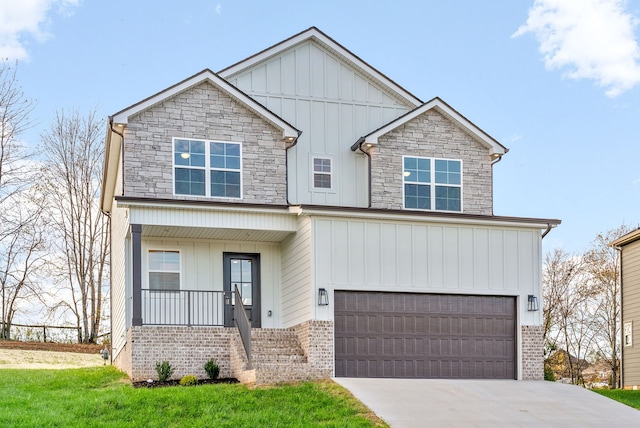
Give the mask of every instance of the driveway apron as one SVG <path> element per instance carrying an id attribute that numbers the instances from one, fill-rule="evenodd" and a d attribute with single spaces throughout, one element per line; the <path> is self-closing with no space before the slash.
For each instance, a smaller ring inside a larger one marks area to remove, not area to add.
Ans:
<path id="1" fill-rule="evenodd" d="M 334 378 L 336 382 L 343 386 L 393 428 L 454 427 L 640 427 L 640 411 L 577 386 L 541 381 L 483 380 L 388 379 L 357 378 Z"/>

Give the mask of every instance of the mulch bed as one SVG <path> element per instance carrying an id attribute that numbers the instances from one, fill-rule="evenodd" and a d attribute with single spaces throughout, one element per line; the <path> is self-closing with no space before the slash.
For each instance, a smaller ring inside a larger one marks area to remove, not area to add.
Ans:
<path id="1" fill-rule="evenodd" d="M 143 381 L 132 382 L 133 388 L 157 388 L 173 386 L 180 386 L 178 379 L 175 379 L 162 382 L 155 380 L 153 382 Z M 217 384 L 221 383 L 228 384 L 232 384 L 239 383 L 238 379 L 232 378 L 220 378 L 215 380 L 209 379 L 199 379 L 197 385 L 210 384 Z"/>
<path id="2" fill-rule="evenodd" d="M 50 342 L 25 342 L 10 340 L 0 340 L 0 348 L 9 349 L 47 351 L 98 354 L 104 347 L 104 346 L 93 344 L 54 343 Z"/>

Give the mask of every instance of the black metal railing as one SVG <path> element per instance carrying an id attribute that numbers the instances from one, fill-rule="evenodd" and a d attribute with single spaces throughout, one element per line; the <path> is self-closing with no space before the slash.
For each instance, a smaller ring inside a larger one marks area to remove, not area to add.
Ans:
<path id="1" fill-rule="evenodd" d="M 234 316 L 234 320 L 239 332 L 247 356 L 248 362 L 247 369 L 252 370 L 251 341 L 251 325 L 247 316 L 245 308 L 239 291 L 236 284 L 234 291 L 235 295 Z"/>
<path id="2" fill-rule="evenodd" d="M 158 290 L 142 289 L 142 319 L 144 325 L 175 325 L 198 326 L 225 326 L 224 308 L 226 295 L 230 297 L 231 292 L 221 291 L 181 290 Z"/>

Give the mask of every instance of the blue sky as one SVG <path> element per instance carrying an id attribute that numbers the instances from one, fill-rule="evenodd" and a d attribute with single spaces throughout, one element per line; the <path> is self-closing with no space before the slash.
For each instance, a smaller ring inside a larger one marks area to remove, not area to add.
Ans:
<path id="1" fill-rule="evenodd" d="M 33 115 L 35 126 L 21 137 L 31 146 L 38 146 L 40 133 L 52 122 L 56 109 L 96 110 L 104 117 L 145 98 L 207 67 L 216 72 L 313 25 L 424 101 L 438 96 L 511 150 L 494 169 L 494 214 L 499 215 L 562 219 L 562 224 L 545 238 L 543 252 L 559 246 L 569 251 L 583 251 L 598 233 L 625 224 L 636 228 L 640 223 L 640 2 L 633 0 L 561 0 L 341 1 L 143 0 L 0 0 L 0 57 L 19 61 L 18 77 L 26 96 L 38 100 Z"/>

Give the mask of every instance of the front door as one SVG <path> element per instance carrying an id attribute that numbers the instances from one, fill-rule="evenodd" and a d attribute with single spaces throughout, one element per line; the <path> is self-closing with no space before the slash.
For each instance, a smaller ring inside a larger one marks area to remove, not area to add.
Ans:
<path id="1" fill-rule="evenodd" d="M 261 327 L 260 298 L 260 275 L 259 254 L 235 253 L 224 253 L 223 257 L 224 259 L 224 290 L 230 293 L 229 298 L 225 299 L 226 303 L 225 310 L 225 326 L 233 326 L 233 309 L 235 302 L 235 297 L 233 293 L 236 285 L 240 293 L 249 320 L 252 327 L 257 328 Z"/>

